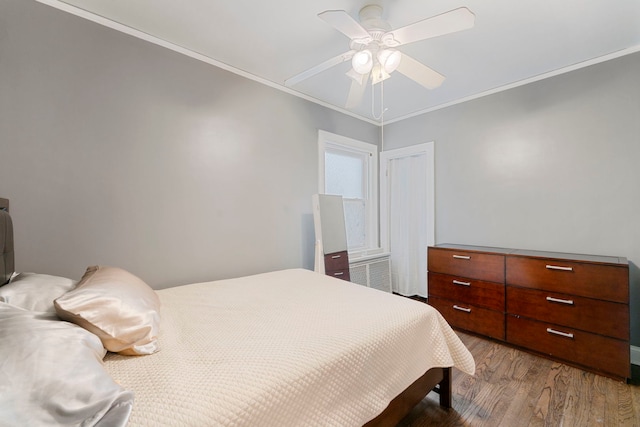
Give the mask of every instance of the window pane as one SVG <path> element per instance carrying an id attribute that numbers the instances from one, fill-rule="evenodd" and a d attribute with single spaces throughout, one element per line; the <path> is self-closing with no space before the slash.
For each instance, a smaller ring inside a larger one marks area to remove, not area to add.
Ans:
<path id="1" fill-rule="evenodd" d="M 366 189 L 364 181 L 364 173 L 366 170 L 366 155 L 345 153 L 338 153 L 327 150 L 325 153 L 325 193 L 328 194 L 342 195 L 343 197 L 352 198 L 364 199 Z"/>
<path id="2" fill-rule="evenodd" d="M 328 133 L 323 131 L 319 131 L 319 161 L 321 169 L 320 174 L 321 185 L 319 189 L 320 193 L 339 195 L 343 196 L 348 250 L 352 252 L 359 252 L 377 247 L 378 243 L 377 216 L 377 149 L 375 145 Z"/>
<path id="3" fill-rule="evenodd" d="M 347 239 L 347 245 L 350 250 L 363 249 L 366 245 L 366 201 L 359 199 L 343 199 L 345 216 L 345 223 Z"/>

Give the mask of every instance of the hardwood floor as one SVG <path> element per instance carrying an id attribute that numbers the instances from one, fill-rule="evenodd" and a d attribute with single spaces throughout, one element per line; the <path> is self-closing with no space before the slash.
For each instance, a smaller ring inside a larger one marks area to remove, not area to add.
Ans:
<path id="1" fill-rule="evenodd" d="M 623 383 L 524 352 L 489 340 L 458 332 L 459 336 L 473 355 L 476 362 L 476 372 L 473 377 L 453 369 L 453 408 L 447 411 L 438 406 L 437 395 L 431 393 L 397 426 L 401 427 L 454 426 L 503 426 L 507 427 L 526 426 L 640 426 L 640 386 Z"/>

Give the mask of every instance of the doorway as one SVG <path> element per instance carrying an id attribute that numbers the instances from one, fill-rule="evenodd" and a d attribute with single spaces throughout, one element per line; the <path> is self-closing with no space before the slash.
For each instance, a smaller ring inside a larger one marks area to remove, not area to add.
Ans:
<path id="1" fill-rule="evenodd" d="M 417 295 L 426 298 L 428 294 L 427 273 L 427 246 L 435 244 L 435 199 L 434 142 L 429 142 L 395 150 L 383 151 L 381 155 L 380 176 L 381 244 L 384 250 L 391 253 L 391 272 L 393 291 L 405 296 Z"/>

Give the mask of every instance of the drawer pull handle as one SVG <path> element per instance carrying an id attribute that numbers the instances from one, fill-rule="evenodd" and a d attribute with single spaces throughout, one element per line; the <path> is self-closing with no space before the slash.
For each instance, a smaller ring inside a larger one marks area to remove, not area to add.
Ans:
<path id="1" fill-rule="evenodd" d="M 572 300 L 559 299 L 557 298 L 547 296 L 546 299 L 547 301 L 552 302 L 560 303 L 570 305 L 574 305 L 574 301 Z"/>
<path id="2" fill-rule="evenodd" d="M 457 255 L 453 255 L 453 258 L 458 259 L 470 260 L 472 258 L 469 256 Z"/>
<path id="3" fill-rule="evenodd" d="M 469 282 L 464 282 L 456 280 L 453 280 L 453 283 L 457 285 L 467 286 L 471 286 L 471 283 Z"/>
<path id="4" fill-rule="evenodd" d="M 344 274 L 344 272 L 338 272 L 334 273 L 334 276 L 340 276 Z"/>
<path id="5" fill-rule="evenodd" d="M 572 267 L 568 267 L 551 265 L 546 265 L 546 268 L 552 270 L 570 271 L 574 271 Z"/>
<path id="6" fill-rule="evenodd" d="M 453 307 L 456 311 L 457 310 L 469 313 L 471 312 L 471 309 L 469 308 L 461 307 L 457 305 L 453 305 Z"/>
<path id="7" fill-rule="evenodd" d="M 549 333 L 573 339 L 574 338 L 574 334 L 572 333 L 567 333 L 555 330 L 551 328 L 547 328 L 546 331 Z"/>
<path id="8" fill-rule="evenodd" d="M 341 255 L 335 255 L 331 256 L 332 259 L 336 259 L 341 258 Z"/>

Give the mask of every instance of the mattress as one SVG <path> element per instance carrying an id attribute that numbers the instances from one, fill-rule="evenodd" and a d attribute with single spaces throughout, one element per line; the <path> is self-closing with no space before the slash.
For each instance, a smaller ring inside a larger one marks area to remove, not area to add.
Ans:
<path id="1" fill-rule="evenodd" d="M 159 341 L 160 351 L 152 355 L 135 357 L 110 354 L 105 358 L 105 366 L 116 382 L 134 393 L 134 405 L 128 426 L 295 426 L 299 425 L 360 426 L 380 414 L 392 399 L 432 367 L 455 367 L 472 375 L 475 368 L 473 358 L 439 313 L 426 304 L 301 269 L 293 269 L 233 279 L 187 285 L 158 291 L 162 307 L 162 320 Z"/>

